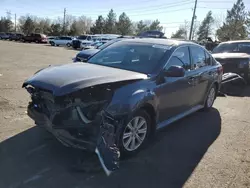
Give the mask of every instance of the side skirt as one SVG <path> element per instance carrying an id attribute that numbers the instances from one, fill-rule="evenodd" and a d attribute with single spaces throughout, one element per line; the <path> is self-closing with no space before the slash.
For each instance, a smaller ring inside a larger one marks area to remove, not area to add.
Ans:
<path id="1" fill-rule="evenodd" d="M 186 116 L 195 112 L 203 108 L 205 106 L 201 105 L 198 105 L 194 107 L 187 111 L 183 113 L 179 114 L 178 115 L 173 117 L 158 124 L 157 123 L 157 127 L 156 129 L 158 130 L 167 126 L 172 123 L 181 119 Z"/>

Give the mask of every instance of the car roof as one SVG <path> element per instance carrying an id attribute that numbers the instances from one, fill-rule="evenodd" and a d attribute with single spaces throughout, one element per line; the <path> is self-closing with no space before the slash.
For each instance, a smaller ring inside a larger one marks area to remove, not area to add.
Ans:
<path id="1" fill-rule="evenodd" d="M 146 43 L 157 44 L 171 46 L 176 46 L 188 44 L 192 44 L 197 45 L 196 43 L 189 41 L 178 40 L 168 39 L 164 39 L 158 38 L 160 39 L 154 38 L 136 38 L 132 39 L 128 39 L 124 40 L 127 42 L 131 42 Z M 122 39 L 121 41 L 123 41 Z"/>
<path id="2" fill-rule="evenodd" d="M 225 44 L 236 43 L 249 42 L 250 42 L 250 40 L 237 40 L 233 41 L 222 42 L 219 44 Z"/>

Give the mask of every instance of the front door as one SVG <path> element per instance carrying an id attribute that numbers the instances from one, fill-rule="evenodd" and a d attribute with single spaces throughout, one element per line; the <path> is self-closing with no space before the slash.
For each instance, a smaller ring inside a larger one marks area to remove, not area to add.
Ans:
<path id="1" fill-rule="evenodd" d="M 186 71 L 185 76 L 180 78 L 172 77 L 164 77 L 164 83 L 159 84 L 155 92 L 159 99 L 159 123 L 186 111 L 190 108 L 191 104 L 190 103 L 190 99 L 192 96 L 193 85 L 193 81 L 191 78 L 192 74 L 191 73 L 191 66 L 190 55 L 188 47 L 179 47 L 172 55 L 164 68 L 166 70 L 171 66 L 175 65 L 178 66 L 182 66 Z"/>
<path id="2" fill-rule="evenodd" d="M 194 90 L 192 97 L 192 101 L 194 105 L 203 104 L 204 100 L 205 100 L 207 91 L 209 87 L 211 84 L 211 78 L 213 75 L 213 71 L 210 69 L 212 68 L 210 56 L 202 47 L 196 45 L 194 46 L 190 46 L 190 50 L 194 69 L 192 71 L 194 87 L 195 92 Z"/>

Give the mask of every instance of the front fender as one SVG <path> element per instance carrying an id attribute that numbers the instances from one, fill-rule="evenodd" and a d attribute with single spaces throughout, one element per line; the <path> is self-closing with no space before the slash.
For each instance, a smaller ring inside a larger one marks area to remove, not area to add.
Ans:
<path id="1" fill-rule="evenodd" d="M 135 91 L 130 95 L 125 97 L 123 97 L 120 99 L 116 96 L 111 102 L 107 108 L 106 111 L 114 117 L 119 116 L 128 116 L 130 115 L 137 110 L 148 105 L 152 106 L 153 107 L 155 112 L 157 112 L 156 110 L 159 103 L 154 92 L 152 92 L 149 90 L 139 89 Z M 157 114 L 156 114 L 157 116 L 159 115 Z"/>

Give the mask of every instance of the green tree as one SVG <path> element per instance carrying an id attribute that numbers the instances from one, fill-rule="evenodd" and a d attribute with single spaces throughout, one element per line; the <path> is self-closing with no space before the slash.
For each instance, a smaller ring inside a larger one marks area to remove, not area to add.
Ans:
<path id="1" fill-rule="evenodd" d="M 116 15 L 113 10 L 114 9 L 111 9 L 108 14 L 105 22 L 104 32 L 107 33 L 111 33 L 109 34 L 113 33 L 113 34 L 117 32 L 116 25 Z"/>
<path id="2" fill-rule="evenodd" d="M 42 33 L 48 35 L 50 32 L 51 34 L 51 23 L 50 19 L 46 19 L 48 18 L 44 19 L 43 18 L 39 20 L 37 24 L 36 29 L 37 31 L 39 28 L 39 33 Z"/>
<path id="3" fill-rule="evenodd" d="M 217 35 L 219 40 L 221 41 L 232 40 L 238 40 L 247 38 L 248 34 L 247 29 L 247 13 L 245 10 L 245 6 L 243 2 L 243 0 L 237 0 L 237 2 L 233 5 L 232 9 L 227 11 L 227 16 L 225 21 L 222 26 L 216 32 Z"/>
<path id="4" fill-rule="evenodd" d="M 140 20 L 137 25 L 137 29 L 136 30 L 137 34 L 138 34 L 147 30 L 148 30 L 147 24 L 144 23 L 143 20 Z"/>
<path id="5" fill-rule="evenodd" d="M 20 26 L 21 30 L 24 34 L 29 34 L 33 32 L 34 32 L 35 28 L 35 22 L 31 19 L 32 18 L 28 16 L 25 21 L 23 25 Z"/>
<path id="6" fill-rule="evenodd" d="M 78 28 L 77 21 L 76 20 L 74 21 L 73 22 L 70 27 L 69 33 L 67 33 L 71 36 L 75 36 L 81 34 Z"/>
<path id="7" fill-rule="evenodd" d="M 214 22 L 214 18 L 212 16 L 212 11 L 209 11 L 204 19 L 201 24 L 197 32 L 197 36 L 198 36 L 197 40 L 200 41 L 207 38 L 208 37 L 212 34 L 212 25 Z"/>
<path id="8" fill-rule="evenodd" d="M 58 23 L 56 24 L 52 24 L 51 26 L 51 30 L 50 35 L 55 36 L 59 36 L 61 34 L 62 30 L 62 26 Z"/>
<path id="9" fill-rule="evenodd" d="M 12 31 L 13 27 L 13 23 L 10 18 L 2 17 L 1 16 L 0 23 L 0 32 L 8 32 Z"/>
<path id="10" fill-rule="evenodd" d="M 180 27 L 176 32 L 172 34 L 171 38 L 178 38 L 185 39 L 187 34 L 187 30 L 185 28 L 181 27 Z"/>
<path id="11" fill-rule="evenodd" d="M 160 27 L 160 22 L 157 20 L 155 20 L 150 24 L 149 29 L 149 30 L 153 30 L 162 31 L 163 27 L 161 25 Z"/>
<path id="12" fill-rule="evenodd" d="M 124 35 L 128 35 L 132 33 L 132 23 L 128 16 L 123 12 L 119 17 L 119 19 L 116 25 L 117 30 L 119 34 Z"/>
<path id="13" fill-rule="evenodd" d="M 97 17 L 99 18 L 96 20 L 94 25 L 90 28 L 91 33 L 96 34 L 102 34 L 104 33 L 105 21 L 104 19 L 101 15 Z"/>

